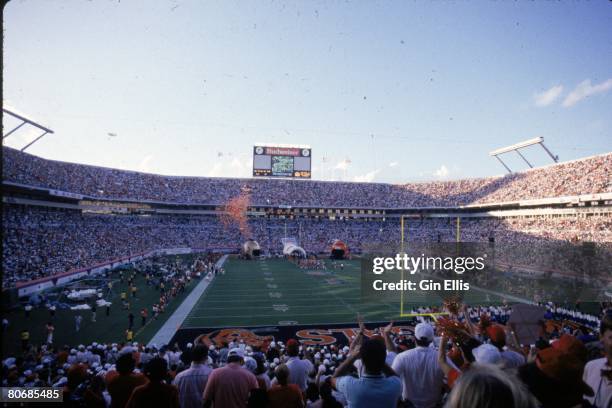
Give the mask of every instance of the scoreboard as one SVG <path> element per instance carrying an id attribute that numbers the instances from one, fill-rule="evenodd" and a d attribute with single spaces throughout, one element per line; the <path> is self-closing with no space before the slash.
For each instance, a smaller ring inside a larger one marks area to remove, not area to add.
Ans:
<path id="1" fill-rule="evenodd" d="M 311 148 L 307 146 L 292 146 L 288 147 L 278 146 L 256 145 L 253 149 L 253 177 L 279 177 L 302 178 L 311 178 Z"/>

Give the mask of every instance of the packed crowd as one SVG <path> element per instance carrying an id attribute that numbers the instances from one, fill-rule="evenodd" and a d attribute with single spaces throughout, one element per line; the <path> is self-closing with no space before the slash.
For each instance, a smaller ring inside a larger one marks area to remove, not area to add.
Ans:
<path id="1" fill-rule="evenodd" d="M 55 346 L 51 344 L 28 348 L 22 355 L 4 359 L 2 367 L 2 386 L 50 386 L 63 388 L 64 405 L 71 407 L 303 407 L 374 407 L 455 408 L 504 407 L 515 408 L 548 407 L 583 407 L 609 408 L 612 401 L 612 312 L 603 308 L 600 317 L 552 304 L 546 304 L 547 319 L 530 344 L 521 342 L 517 334 L 520 327 L 506 322 L 512 313 L 507 306 L 481 306 L 467 307 L 450 300 L 443 308 L 449 315 L 431 322 L 422 320 L 410 331 L 389 326 L 369 329 L 358 318 L 359 328 L 346 346 L 335 344 L 323 346 L 302 345 L 296 340 L 248 343 L 238 338 L 212 345 L 204 335 L 183 346 L 125 343 Z"/>
<path id="2" fill-rule="evenodd" d="M 400 184 L 329 182 L 296 180 L 207 178 L 163 176 L 42 159 L 7 147 L 3 147 L 3 180 L 7 181 L 86 195 L 90 197 L 205 204 L 224 204 L 244 191 L 250 191 L 252 205 L 294 205 L 322 207 L 403 208 L 452 206 L 479 203 L 490 203 L 584 194 L 593 194 L 612 191 L 612 153 L 500 177 L 454 181 Z"/>
<path id="3" fill-rule="evenodd" d="M 3 209 L 3 283 L 7 285 L 64 272 L 72 269 L 90 267 L 98 263 L 157 249 L 182 247 L 238 250 L 245 238 L 237 227 L 226 227 L 214 216 L 186 216 L 180 215 L 152 216 L 87 214 L 76 211 L 57 210 L 31 206 L 5 205 Z M 289 220 L 261 218 L 249 219 L 250 231 L 266 253 L 280 248 L 280 238 L 287 236 L 296 237 L 301 246 L 309 253 L 329 252 L 331 241 L 338 238 L 346 243 L 353 253 L 384 248 L 395 250 L 400 240 L 400 231 L 397 220 L 382 221 L 309 219 Z M 612 242 L 612 220 L 605 216 L 592 216 L 587 218 L 552 218 L 464 219 L 461 225 L 461 239 L 466 242 L 487 242 L 493 237 L 497 243 L 510 243 L 523 246 L 518 250 L 525 251 L 533 246 L 525 245 L 550 240 Z M 454 242 L 456 238 L 455 219 L 421 219 L 407 221 L 405 231 L 410 242 Z"/>

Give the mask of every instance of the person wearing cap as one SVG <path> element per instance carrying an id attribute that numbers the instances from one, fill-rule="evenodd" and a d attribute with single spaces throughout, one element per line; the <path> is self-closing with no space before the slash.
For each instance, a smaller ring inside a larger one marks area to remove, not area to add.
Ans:
<path id="1" fill-rule="evenodd" d="M 179 399 L 181 408 L 201 408 L 203 404 L 203 396 L 207 381 L 213 370 L 207 365 L 208 353 L 208 346 L 202 343 L 195 346 L 191 351 L 191 367 L 177 374 L 173 382 L 179 392 Z"/>
<path id="2" fill-rule="evenodd" d="M 384 341 L 381 337 L 375 337 L 363 340 L 363 331 L 360 331 L 353 342 L 349 356 L 336 370 L 331 380 L 332 386 L 346 397 L 349 408 L 367 408 L 371 407 L 390 408 L 395 408 L 400 400 L 402 392 L 402 385 L 400 379 L 391 367 L 386 364 L 386 347 Z M 349 375 L 354 366 L 354 362 L 360 358 L 364 366 L 364 373 L 359 379 Z"/>
<path id="3" fill-rule="evenodd" d="M 244 353 L 243 349 L 237 347 L 229 351 L 227 359 L 227 365 L 220 368 L 214 369 L 208 378 L 204 393 L 204 407 L 207 408 L 213 406 L 217 407 L 238 408 L 246 408 L 249 395 L 251 391 L 258 388 L 258 384 L 255 376 L 242 366 L 244 362 Z"/>
<path id="4" fill-rule="evenodd" d="M 306 391 L 308 379 L 309 375 L 314 372 L 315 368 L 311 361 L 305 358 L 300 360 L 299 353 L 299 343 L 294 339 L 288 340 L 286 345 L 288 358 L 286 364 L 289 370 L 289 375 L 288 384 L 296 384 L 302 392 Z M 272 381 L 272 385 L 276 384 L 277 382 L 276 378 Z"/>
<path id="5" fill-rule="evenodd" d="M 612 406 L 612 313 L 608 312 L 601 322 L 600 327 L 600 338 L 605 356 L 587 363 L 584 370 L 583 379 L 593 390 L 595 394 L 594 396 L 586 396 L 586 398 L 593 407 L 602 408 L 607 408 Z"/>
<path id="6" fill-rule="evenodd" d="M 253 355 L 253 359 L 254 359 L 257 365 L 256 369 L 254 373 L 258 381 L 259 387 L 264 390 L 268 390 L 271 386 L 271 380 L 266 371 L 266 362 L 263 353 L 259 352 L 255 352 Z"/>
<path id="7" fill-rule="evenodd" d="M 535 361 L 519 367 L 517 374 L 519 378 L 539 401 L 542 407 L 568 408 L 582 405 L 584 396 L 591 397 L 596 396 L 593 390 L 583 379 L 584 366 L 586 362 L 587 350 L 581 342 L 571 335 L 564 335 L 561 339 L 552 343 L 550 347 L 538 351 Z"/>
<path id="8" fill-rule="evenodd" d="M 24 308 L 25 312 L 25 315 L 26 319 L 29 319 L 30 315 L 31 312 L 33 307 L 32 306 L 29 302 Z"/>
<path id="9" fill-rule="evenodd" d="M 402 399 L 417 408 L 428 408 L 435 407 L 441 400 L 444 381 L 444 374 L 439 364 L 436 350 L 430 346 L 434 339 L 434 329 L 429 323 L 418 323 L 415 328 L 415 337 L 416 347 L 398 354 L 393 362 L 392 367 L 402 381 Z"/>
<path id="10" fill-rule="evenodd" d="M 485 331 L 490 340 L 491 344 L 499 349 L 505 368 L 516 368 L 522 365 L 526 362 L 525 356 L 513 350 L 505 349 L 506 345 L 506 330 L 503 325 L 496 324 L 492 324 L 485 329 Z"/>

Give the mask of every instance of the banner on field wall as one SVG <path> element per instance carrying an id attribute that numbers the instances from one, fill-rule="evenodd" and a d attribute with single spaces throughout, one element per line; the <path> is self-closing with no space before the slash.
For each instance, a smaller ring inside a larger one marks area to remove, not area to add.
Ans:
<path id="1" fill-rule="evenodd" d="M 272 341 L 286 341 L 292 338 L 298 340 L 302 344 L 308 346 L 348 345 L 358 331 L 358 326 L 354 323 L 347 324 L 319 325 L 290 325 L 247 328 L 243 327 L 225 328 L 182 328 L 177 331 L 169 344 L 177 342 L 183 347 L 189 342 L 193 342 L 196 338 L 208 345 L 219 347 L 234 340 L 238 341 L 242 340 L 247 345 L 265 347 Z M 413 336 L 415 322 L 398 322 L 391 331 L 396 335 Z M 380 322 L 376 323 L 366 323 L 365 336 L 370 337 L 382 332 L 382 328 L 386 326 L 389 322 Z"/>

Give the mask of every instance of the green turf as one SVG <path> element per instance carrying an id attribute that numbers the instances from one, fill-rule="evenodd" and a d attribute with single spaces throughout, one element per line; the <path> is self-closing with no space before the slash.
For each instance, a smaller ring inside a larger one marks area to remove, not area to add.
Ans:
<path id="1" fill-rule="evenodd" d="M 54 335 L 54 345 L 61 346 L 65 344 L 72 346 L 94 342 L 120 342 L 125 341 L 125 331 L 128 326 L 128 316 L 129 312 L 121 308 L 120 293 L 128 288 L 127 281 L 121 284 L 119 280 L 119 273 L 115 270 L 111 275 L 114 282 L 111 297 L 103 297 L 112 303 L 110 316 L 105 316 L 105 307 L 98 307 L 96 322 L 91 322 L 91 310 L 74 311 L 67 309 L 57 309 L 53 323 L 56 329 Z M 138 290 L 136 300 L 130 296 L 131 310 L 135 317 L 134 322 L 135 341 L 148 342 L 172 313 L 197 284 L 200 281 L 193 281 L 187 286 L 185 291 L 170 301 L 165 311 L 156 321 L 150 318 L 145 326 L 141 327 L 140 311 L 143 307 L 147 307 L 151 318 L 151 306 L 159 300 L 160 293 L 152 286 L 147 286 L 144 277 L 136 275 L 135 284 Z M 46 323 L 51 320 L 48 309 L 41 308 L 33 310 L 30 316 L 27 320 L 23 309 L 8 312 L 4 315 L 9 321 L 8 329 L 2 335 L 2 350 L 5 355 L 13 355 L 21 350 L 20 333 L 26 327 L 30 333 L 30 343 L 39 345 L 46 340 Z M 74 317 L 79 312 L 83 318 L 80 331 L 76 333 Z M 126 271 L 123 276 L 128 276 Z"/>
<path id="2" fill-rule="evenodd" d="M 205 293 L 194 306 L 183 325 L 184 328 L 278 325 L 288 321 L 298 324 L 322 324 L 354 322 L 358 313 L 362 315 L 365 321 L 382 321 L 400 318 L 400 306 L 399 297 L 381 295 L 378 301 L 367 303 L 361 302 L 360 273 L 360 260 L 344 261 L 345 266 L 343 270 L 329 270 L 333 276 L 312 276 L 289 261 L 282 259 L 270 259 L 263 261 L 250 261 L 231 259 L 225 264 L 226 275 L 217 276 Z M 412 307 L 424 305 L 440 305 L 440 299 L 434 295 L 423 292 L 413 292 L 405 302 L 405 313 Z M 338 278 L 345 282 L 339 285 L 330 285 L 325 279 Z M 481 294 L 483 302 L 486 297 Z M 326 265 L 332 266 L 329 260 Z"/>

